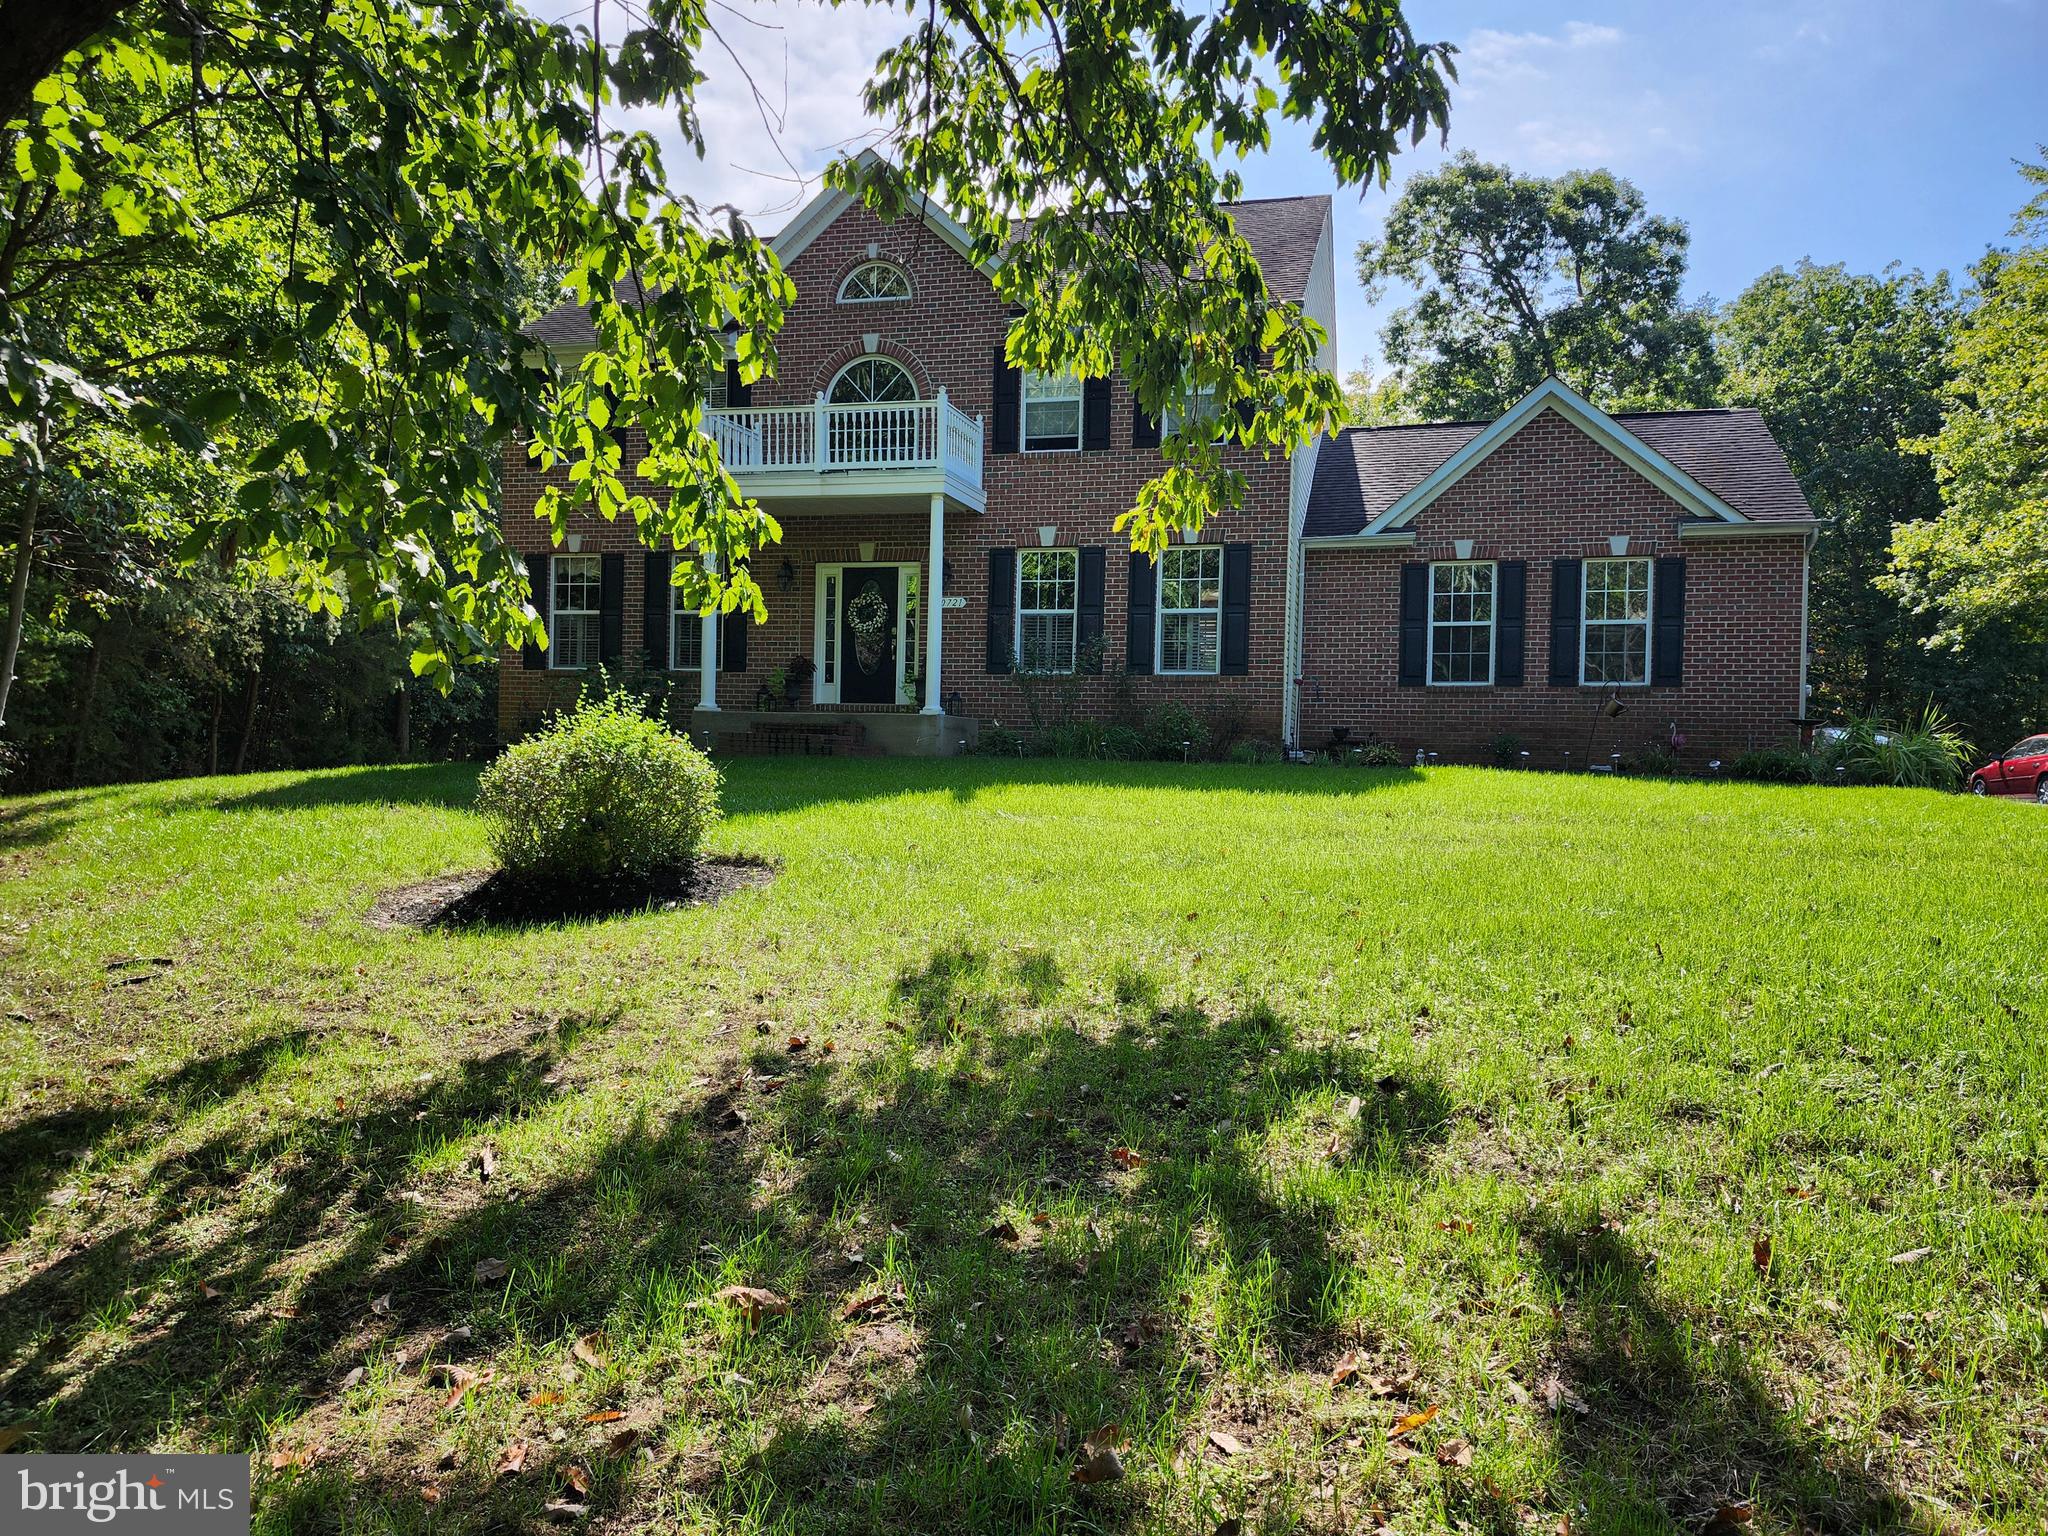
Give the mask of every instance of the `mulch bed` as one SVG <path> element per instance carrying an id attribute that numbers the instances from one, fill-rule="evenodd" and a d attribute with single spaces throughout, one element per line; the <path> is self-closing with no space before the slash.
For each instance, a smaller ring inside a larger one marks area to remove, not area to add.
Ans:
<path id="1" fill-rule="evenodd" d="M 713 903 L 736 891 L 766 885 L 778 871 L 769 861 L 745 856 L 724 856 L 699 860 L 692 868 L 671 872 L 644 883 L 568 889 L 520 881 L 499 869 L 477 870 L 442 876 L 386 891 L 370 907 L 365 920 L 377 928 L 457 929 L 484 926 L 515 926 L 591 920 L 632 913 L 671 910 Z"/>

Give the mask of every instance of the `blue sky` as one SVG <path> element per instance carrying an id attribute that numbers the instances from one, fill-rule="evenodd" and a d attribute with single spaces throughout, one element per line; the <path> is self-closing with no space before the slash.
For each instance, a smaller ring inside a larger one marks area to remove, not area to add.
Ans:
<path id="1" fill-rule="evenodd" d="M 2012 164 L 2048 138 L 2048 0 L 1715 0 L 1711 3 L 1463 3 L 1411 1 L 1407 11 L 1420 36 L 1457 43 L 1461 81 L 1453 90 L 1448 153 L 1467 148 L 1529 174 L 1600 165 L 1637 183 L 1655 211 L 1685 219 L 1692 231 L 1691 295 L 1729 299 L 1763 270 L 1807 256 L 1876 271 L 1888 262 L 1958 271 L 2004 235 L 2023 194 Z M 703 97 L 708 156 L 697 166 L 671 152 L 672 178 L 710 200 L 734 201 L 776 229 L 835 147 L 862 134 L 858 92 L 869 62 L 902 25 L 902 11 L 757 1 L 723 28 L 751 67 L 759 99 L 728 71 Z M 1434 140 L 1398 158 L 1388 190 L 1339 190 L 1301 132 L 1288 130 L 1271 154 L 1243 167 L 1250 195 L 1335 191 L 1339 258 L 1338 344 L 1346 370 L 1375 355 L 1380 316 L 1363 301 L 1350 252 L 1377 227 L 1402 178 L 1444 158 Z"/>

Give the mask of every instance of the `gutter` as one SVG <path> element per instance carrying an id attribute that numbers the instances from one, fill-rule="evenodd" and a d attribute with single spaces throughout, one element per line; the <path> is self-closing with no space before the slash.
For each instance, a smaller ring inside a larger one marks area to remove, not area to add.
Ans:
<path id="1" fill-rule="evenodd" d="M 1414 547 L 1418 542 L 1418 536 L 1411 528 L 1396 531 L 1368 534 L 1305 536 L 1300 539 L 1300 546 L 1305 550 L 1347 550 L 1402 549 Z"/>
<path id="2" fill-rule="evenodd" d="M 1804 536 L 1810 546 L 1814 535 L 1823 525 L 1823 520 L 1815 518 L 1792 519 L 1788 518 L 1727 523 L 1680 522 L 1677 532 L 1681 542 L 1710 542 L 1718 540 L 1798 534 Z"/>

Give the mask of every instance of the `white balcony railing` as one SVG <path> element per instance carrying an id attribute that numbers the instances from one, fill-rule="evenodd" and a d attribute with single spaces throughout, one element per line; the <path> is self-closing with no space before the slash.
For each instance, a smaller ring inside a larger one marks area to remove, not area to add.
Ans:
<path id="1" fill-rule="evenodd" d="M 822 396 L 810 405 L 749 407 L 706 411 L 706 424 L 729 472 L 737 476 L 753 472 L 852 472 L 930 468 L 977 488 L 982 482 L 983 423 L 952 406 L 942 389 L 936 399 L 884 404 L 829 404 Z"/>

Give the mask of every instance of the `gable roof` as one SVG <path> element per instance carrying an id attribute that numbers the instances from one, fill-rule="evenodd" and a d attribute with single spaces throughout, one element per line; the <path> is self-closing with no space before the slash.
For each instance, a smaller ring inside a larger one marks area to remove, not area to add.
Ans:
<path id="1" fill-rule="evenodd" d="M 1603 413 L 1552 379 L 1496 420 L 1345 429 L 1321 442 L 1304 519 L 1305 537 L 1340 537 L 1398 529 L 1542 409 L 1556 409 L 1661 488 L 1697 519 L 1725 523 L 1809 522 L 1813 516 L 1784 455 L 1756 410 L 1744 408 Z"/>
<path id="2" fill-rule="evenodd" d="M 1298 302 L 1304 300 L 1314 258 L 1332 202 L 1327 193 L 1307 196 L 1255 199 L 1222 205 L 1252 248 L 1271 294 Z M 815 196 L 768 242 L 785 267 L 794 261 L 854 202 L 850 194 L 828 187 Z M 595 333 L 585 309 L 571 299 L 526 326 L 523 333 L 532 342 L 551 347 L 590 347 Z M 938 203 L 927 201 L 904 220 L 917 219 L 965 259 L 971 259 L 971 242 L 965 230 Z M 640 297 L 636 280 L 627 279 L 620 290 Z"/>

